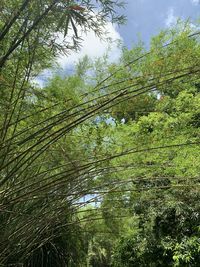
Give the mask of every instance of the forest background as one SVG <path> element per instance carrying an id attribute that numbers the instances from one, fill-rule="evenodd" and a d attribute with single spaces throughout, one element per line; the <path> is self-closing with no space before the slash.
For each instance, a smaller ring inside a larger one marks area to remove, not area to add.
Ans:
<path id="1" fill-rule="evenodd" d="M 41 88 L 33 82 L 44 69 L 55 67 L 55 59 L 62 53 L 68 53 L 73 50 L 78 51 L 81 44 L 81 33 L 91 30 L 99 37 L 105 38 L 104 27 L 109 20 L 113 23 L 123 23 L 125 18 L 117 13 L 123 6 L 120 1 L 75 1 L 53 0 L 38 1 L 24 0 L 7 0 L 0 3 L 1 16 L 0 21 L 0 45 L 1 49 L 0 64 L 0 224 L 0 266 L 139 266 L 199 266 L 200 259 L 199 206 L 200 116 L 200 88 L 199 69 L 200 63 L 199 26 L 188 21 L 180 21 L 173 27 L 162 31 L 152 39 L 148 50 L 141 41 L 130 49 L 121 46 L 121 58 L 116 62 L 111 62 L 106 55 L 95 60 L 85 57 L 79 61 L 71 75 L 61 76 L 56 74 Z"/>

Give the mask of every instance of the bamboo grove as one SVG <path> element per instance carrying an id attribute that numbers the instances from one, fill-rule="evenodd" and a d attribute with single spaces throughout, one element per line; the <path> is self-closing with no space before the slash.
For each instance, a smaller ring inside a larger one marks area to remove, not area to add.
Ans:
<path id="1" fill-rule="evenodd" d="M 122 55 L 119 63 L 109 64 L 106 58 L 93 61 L 85 58 L 77 64 L 74 74 L 62 78 L 55 74 L 43 88 L 39 88 L 33 81 L 43 70 L 52 66 L 57 56 L 78 49 L 81 44 L 81 31 L 93 30 L 100 37 L 104 36 L 104 26 L 107 20 L 121 23 L 124 16 L 119 16 L 113 11 L 123 5 L 118 1 L 96 1 L 96 5 L 91 1 L 68 1 L 56 0 L 34 1 L 29 0 L 19 1 L 1 1 L 0 38 L 1 55 L 0 60 L 0 243 L 0 266 L 195 266 L 199 254 L 183 253 L 177 244 L 182 244 L 184 238 L 165 240 L 165 258 L 156 262 L 141 251 L 134 254 L 134 262 L 129 261 L 126 242 L 140 242 L 141 247 L 147 246 L 141 233 L 146 233 L 150 228 L 147 223 L 158 222 L 161 215 L 167 217 L 164 209 L 180 211 L 186 202 L 197 218 L 196 229 L 199 227 L 199 213 L 197 205 L 199 194 L 199 143 L 199 115 L 200 101 L 199 96 L 200 48 L 198 27 L 192 28 L 189 23 L 181 23 L 173 29 L 163 31 L 153 39 L 148 52 L 141 44 L 134 46 L 132 50 L 122 49 Z M 194 252 L 200 248 L 199 235 L 197 229 L 188 238 Z M 65 38 L 61 44 L 58 40 L 62 34 Z M 141 241 L 133 241 L 136 236 L 141 236 Z M 116 252 L 111 251 L 112 244 Z M 125 252 L 125 261 L 121 256 Z M 193 261 L 193 265 L 186 264 Z M 158 233 L 156 238 L 161 239 Z"/>

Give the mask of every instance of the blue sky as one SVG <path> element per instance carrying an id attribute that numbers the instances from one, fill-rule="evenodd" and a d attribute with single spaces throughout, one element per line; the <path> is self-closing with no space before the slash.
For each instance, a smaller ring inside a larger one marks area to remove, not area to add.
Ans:
<path id="1" fill-rule="evenodd" d="M 66 75 L 73 72 L 75 63 L 87 54 L 92 59 L 103 56 L 109 49 L 109 60 L 112 62 L 116 61 L 120 56 L 121 51 L 118 46 L 116 40 L 120 40 L 122 44 L 130 48 L 137 42 L 139 35 L 141 40 L 145 43 L 147 47 L 152 36 L 158 34 L 160 30 L 175 24 L 178 18 L 185 19 L 183 20 L 190 18 L 193 24 L 200 16 L 200 0 L 126 0 L 126 5 L 124 10 L 122 10 L 127 19 L 127 24 L 119 27 L 110 23 L 106 24 L 106 30 L 109 34 L 107 35 L 113 39 L 113 43 L 100 40 L 95 36 L 93 32 L 89 32 L 82 37 L 83 41 L 81 50 L 77 53 L 72 53 L 66 56 L 62 55 L 58 57 L 57 61 L 62 70 L 62 74 Z M 34 80 L 42 86 L 43 86 L 48 79 L 52 74 L 52 70 L 46 70 Z"/>
<path id="2" fill-rule="evenodd" d="M 118 30 L 119 34 L 121 35 L 126 46 L 131 47 L 133 43 L 137 40 L 139 33 L 141 38 L 145 43 L 149 43 L 150 38 L 164 28 L 170 26 L 170 23 L 174 23 L 177 18 L 187 19 L 190 18 L 194 22 L 200 15 L 200 5 L 198 0 L 126 0 L 126 8 L 124 12 L 127 17 L 127 25 L 121 26 Z"/>
<path id="3" fill-rule="evenodd" d="M 120 39 L 123 44 L 129 48 L 131 48 L 138 40 L 139 35 L 141 39 L 148 47 L 151 37 L 159 33 L 160 30 L 164 28 L 169 27 L 176 23 L 177 19 L 180 18 L 185 20 L 190 18 L 193 23 L 200 17 L 200 0 L 123 0 L 126 2 L 125 9 L 121 11 L 127 18 L 127 24 L 117 27 L 108 22 L 106 29 L 111 37 L 115 41 L 110 46 L 110 57 L 114 62 L 120 55 L 120 51 L 117 46 L 116 39 Z M 83 38 L 82 48 L 79 53 L 72 53 L 72 55 L 67 57 L 60 57 L 58 61 L 60 65 L 64 68 L 71 65 L 83 56 L 87 55 L 92 58 L 102 56 L 106 51 L 109 45 L 105 42 L 101 41 L 90 32 Z"/>

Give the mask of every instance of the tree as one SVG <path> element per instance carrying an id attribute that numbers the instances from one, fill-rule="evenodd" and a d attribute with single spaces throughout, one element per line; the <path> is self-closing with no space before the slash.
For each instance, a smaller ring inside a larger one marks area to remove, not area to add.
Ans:
<path id="1" fill-rule="evenodd" d="M 89 82 L 85 71 L 80 72 L 80 64 L 75 75 L 62 79 L 55 76 L 44 89 L 34 87 L 29 80 L 41 69 L 47 66 L 58 51 L 56 47 L 49 47 L 49 41 L 56 29 L 66 35 L 66 25 L 69 21 L 76 38 L 76 26 L 70 16 L 63 16 L 59 25 L 53 21 L 65 4 L 69 13 L 77 12 L 77 24 L 81 15 L 83 26 L 91 28 L 82 17 L 89 1 L 82 1 L 78 9 L 74 2 L 51 2 L 34 4 L 34 14 L 30 1 L 24 1 L 25 7 L 17 2 L 16 12 L 13 18 L 7 22 L 9 30 L 3 20 L 3 31 L 8 39 L 3 38 L 3 55 L 1 61 L 2 98 L 1 103 L 1 160 L 0 164 L 1 180 L 1 227 L 2 239 L 0 243 L 1 254 L 0 265 L 17 264 L 38 266 L 38 261 L 44 260 L 46 266 L 53 257 L 57 260 L 51 264 L 77 266 L 86 265 L 85 259 L 87 251 L 78 248 L 86 241 L 86 249 L 95 254 L 88 258 L 94 263 L 111 265 L 112 252 L 105 238 L 110 237 L 114 244 L 124 235 L 142 231 L 141 238 L 145 235 L 148 221 L 154 221 L 157 214 L 166 215 L 159 210 L 160 204 L 174 200 L 172 196 L 177 189 L 187 187 L 193 189 L 193 180 L 197 179 L 198 165 L 196 161 L 199 157 L 198 125 L 194 121 L 198 113 L 199 99 L 196 86 L 199 82 L 199 45 L 197 35 L 192 35 L 186 26 L 184 31 L 168 34 L 162 34 L 154 41 L 150 51 L 137 57 L 133 52 L 133 59 L 124 66 L 109 65 L 99 75 L 94 70 L 96 76 Z M 101 236 L 100 242 L 96 242 L 95 236 L 84 234 L 85 229 L 92 233 L 91 221 L 103 219 L 102 230 L 113 233 Z M 151 110 L 142 109 L 142 116 L 134 117 L 130 106 L 137 103 L 133 100 L 142 95 L 141 108 L 146 98 L 150 99 Z M 127 114 L 127 123 L 121 123 L 116 106 L 126 101 L 129 105 L 122 112 Z M 96 208 L 94 213 L 86 213 L 85 217 L 79 215 L 86 205 L 93 202 L 100 203 L 100 208 Z M 108 1 L 100 1 L 104 10 L 103 22 L 107 13 L 105 7 L 110 8 L 118 2 Z M 9 0 L 3 13 L 6 19 L 13 4 Z M 27 18 L 21 21 L 19 14 L 27 14 Z M 11 39 L 12 35 L 17 35 L 13 45 Z M 163 45 L 167 40 L 171 41 L 169 45 Z M 87 70 L 89 64 L 82 64 Z M 82 200 L 90 195 L 90 200 Z M 40 45 L 47 41 L 47 46 Z M 125 228 L 121 226 L 126 221 Z M 78 230 L 78 235 L 72 234 Z M 65 239 L 59 240 L 62 235 Z M 152 204 L 147 207 L 146 203 Z"/>
<path id="2" fill-rule="evenodd" d="M 198 250 L 199 246 L 199 226 L 197 200 L 199 193 L 198 177 L 199 171 L 199 137 L 198 120 L 199 100 L 199 93 L 196 81 L 199 78 L 195 75 L 191 80 L 188 76 L 157 87 L 156 90 L 160 95 L 155 103 L 154 110 L 147 115 L 140 118 L 128 124 L 118 126 L 120 130 L 115 131 L 118 136 L 116 143 L 120 142 L 125 151 L 129 151 L 127 156 L 116 160 L 116 164 L 121 166 L 125 165 L 131 169 L 119 174 L 125 181 L 130 182 L 128 189 L 119 182 L 113 191 L 120 192 L 126 196 L 129 208 L 131 202 L 131 214 L 139 216 L 138 230 L 135 235 L 135 229 L 132 235 L 128 234 L 120 239 L 114 254 L 114 266 L 197 266 L 199 261 L 199 254 Z M 188 40 L 177 45 L 183 45 L 186 53 L 182 53 L 181 64 L 185 67 L 190 60 L 187 51 L 194 47 L 198 48 L 193 55 L 194 63 L 199 50 L 197 42 L 192 39 L 190 43 Z M 173 66 L 173 62 L 167 51 L 164 52 L 168 55 L 166 60 L 171 63 L 163 64 L 162 68 Z M 178 50 L 170 47 L 169 50 L 171 55 L 176 56 L 172 54 Z M 123 132 L 123 142 L 120 136 Z M 113 175 L 114 180 L 119 175 Z M 196 123 L 193 122 L 194 118 L 196 118 Z M 152 66 L 151 60 L 148 64 Z M 109 193 L 112 193 L 112 186 Z M 176 40 L 173 45 L 176 46 Z M 129 196 L 126 191 L 130 192 Z"/>
<path id="3" fill-rule="evenodd" d="M 81 36 L 80 32 L 91 30 L 101 37 L 104 35 L 104 28 L 106 21 L 119 22 L 124 18 L 115 13 L 115 8 L 121 6 L 120 1 L 99 1 L 95 4 L 91 1 L 63 1 L 57 0 L 35 1 L 26 0 L 22 1 L 1 1 L 0 7 L 1 11 L 0 26 L 1 31 L 0 38 L 0 90 L 0 163 L 1 211 L 0 218 L 1 222 L 0 265 L 5 266 L 11 265 L 36 266 L 42 265 L 55 266 L 78 266 L 84 257 L 84 253 L 77 253 L 83 238 L 74 234 L 81 227 L 77 227 L 78 219 L 76 215 L 76 202 L 86 193 L 82 186 L 88 183 L 86 175 L 91 166 L 84 163 L 84 157 L 75 158 L 84 150 L 84 144 L 80 145 L 81 141 L 76 139 L 81 130 L 74 131 L 75 138 L 67 133 L 76 127 L 84 118 L 79 99 L 74 98 L 75 94 L 70 94 L 76 84 L 74 79 L 69 79 L 70 89 L 64 100 L 59 93 L 52 90 L 41 90 L 34 87 L 31 81 L 40 71 L 52 65 L 54 59 L 60 53 L 67 53 L 80 47 Z M 76 153 L 71 153 L 74 148 L 72 144 L 76 144 Z"/>

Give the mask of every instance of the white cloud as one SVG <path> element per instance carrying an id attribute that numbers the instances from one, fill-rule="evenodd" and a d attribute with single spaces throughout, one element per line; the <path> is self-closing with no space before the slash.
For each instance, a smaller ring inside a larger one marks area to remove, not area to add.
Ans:
<path id="1" fill-rule="evenodd" d="M 106 32 L 108 32 L 107 36 L 112 39 L 112 43 L 105 40 L 101 40 L 96 36 L 95 36 L 94 32 L 90 31 L 86 34 L 86 33 L 82 35 L 82 39 L 83 39 L 80 51 L 76 52 L 71 52 L 71 54 L 66 56 L 60 56 L 57 61 L 59 65 L 63 68 L 66 68 L 71 66 L 75 64 L 80 59 L 84 56 L 86 55 L 91 58 L 95 58 L 103 56 L 107 51 L 109 48 L 109 58 L 111 61 L 115 61 L 119 58 L 120 54 L 120 49 L 119 49 L 117 40 L 121 40 L 122 42 L 122 39 L 120 35 L 117 31 L 115 27 L 111 23 L 107 23 L 105 28 Z"/>
<path id="2" fill-rule="evenodd" d="M 192 4 L 197 5 L 200 3 L 200 1 L 198 0 L 191 0 Z"/>
<path id="3" fill-rule="evenodd" d="M 169 7 L 167 14 L 167 18 L 165 20 L 165 24 L 168 28 L 169 27 L 173 25 L 176 24 L 177 20 L 177 18 L 174 14 L 174 9 L 172 6 L 170 9 Z"/>
<path id="4" fill-rule="evenodd" d="M 90 58 L 93 59 L 100 57 L 104 55 L 108 52 L 108 60 L 111 62 L 116 62 L 119 58 L 121 54 L 121 50 L 118 45 L 120 43 L 117 41 L 123 41 L 115 26 L 108 22 L 105 27 L 105 31 L 107 32 L 106 38 L 110 38 L 110 42 L 106 39 L 103 40 L 95 36 L 94 32 L 90 31 L 86 33 L 81 36 L 82 40 L 81 47 L 80 51 L 76 52 L 71 52 L 71 54 L 66 55 L 62 55 L 57 58 L 57 62 L 59 67 L 64 70 L 66 69 L 69 70 L 69 69 L 73 70 L 75 64 L 82 58 L 86 55 Z M 43 71 L 40 75 L 33 79 L 33 82 L 37 84 L 42 88 L 50 77 L 51 78 L 53 74 L 53 70 L 48 69 Z M 57 36 L 57 43 L 61 43 L 65 40 L 61 35 Z"/>

